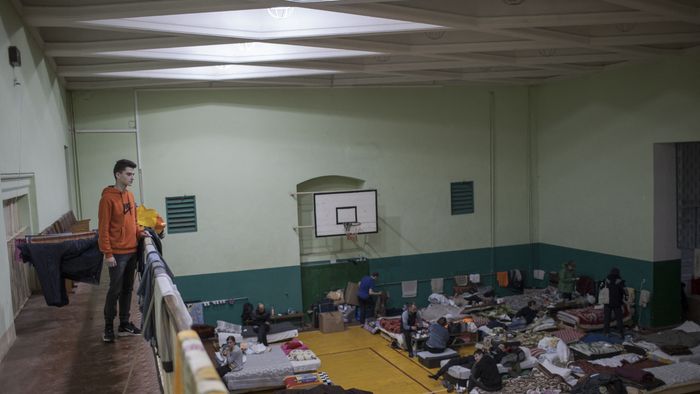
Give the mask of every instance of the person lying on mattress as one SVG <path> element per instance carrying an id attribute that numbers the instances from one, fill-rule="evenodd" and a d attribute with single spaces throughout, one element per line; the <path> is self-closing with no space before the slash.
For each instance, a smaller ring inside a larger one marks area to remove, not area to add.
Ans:
<path id="1" fill-rule="evenodd" d="M 232 371 L 234 372 L 242 370 L 244 365 L 243 356 L 243 352 L 239 346 L 238 347 L 234 336 L 229 336 L 227 339 L 226 344 L 221 348 L 220 353 L 223 359 L 217 368 L 217 371 L 222 378 L 227 373 Z"/>
<path id="2" fill-rule="evenodd" d="M 496 346 L 493 346 L 490 351 L 490 354 L 495 362 L 500 364 L 509 369 L 515 374 L 520 373 L 520 363 L 525 360 L 525 355 L 522 349 L 518 345 L 507 343 L 501 343 Z"/>
<path id="3" fill-rule="evenodd" d="M 536 307 L 536 303 L 534 300 L 530 300 L 526 306 L 522 308 L 516 313 L 515 317 L 523 317 L 526 321 L 527 324 L 531 324 L 536 317 L 537 317 L 538 311 Z"/>

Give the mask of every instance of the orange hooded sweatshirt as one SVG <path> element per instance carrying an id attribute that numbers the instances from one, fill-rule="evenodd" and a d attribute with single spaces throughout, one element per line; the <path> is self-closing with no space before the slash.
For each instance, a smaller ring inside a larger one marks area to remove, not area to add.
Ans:
<path id="1" fill-rule="evenodd" d="M 98 219 L 99 249 L 106 257 L 111 257 L 115 254 L 126 254 L 137 252 L 138 236 L 138 231 L 136 211 L 136 207 L 133 194 L 129 190 L 121 191 L 113 186 L 109 186 L 103 189 L 99 205 Z"/>

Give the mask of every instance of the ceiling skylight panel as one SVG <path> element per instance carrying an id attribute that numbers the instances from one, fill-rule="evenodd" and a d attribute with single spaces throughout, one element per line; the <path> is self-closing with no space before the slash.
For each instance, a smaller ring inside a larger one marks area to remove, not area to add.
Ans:
<path id="1" fill-rule="evenodd" d="M 256 66 L 242 65 L 219 65 L 215 66 L 205 66 L 163 69 L 102 72 L 95 74 L 99 76 L 114 77 L 145 78 L 168 79 L 203 80 L 216 81 L 242 79 L 244 79 L 314 75 L 336 73 L 336 71 L 330 70 L 285 68 L 279 67 Z"/>
<path id="2" fill-rule="evenodd" d="M 246 42 L 244 43 L 207 45 L 169 48 L 159 48 L 135 50 L 97 52 L 101 55 L 155 59 L 206 61 L 225 63 L 242 63 L 290 60 L 316 59 L 376 55 L 379 52 L 349 50 L 259 42 Z"/>
<path id="3" fill-rule="evenodd" d="M 421 30 L 444 29 L 442 26 L 336 12 L 295 7 L 278 7 L 276 8 L 212 12 L 113 19 L 90 20 L 81 22 L 90 25 L 97 25 L 131 29 L 242 38 L 256 40 L 374 33 Z"/>

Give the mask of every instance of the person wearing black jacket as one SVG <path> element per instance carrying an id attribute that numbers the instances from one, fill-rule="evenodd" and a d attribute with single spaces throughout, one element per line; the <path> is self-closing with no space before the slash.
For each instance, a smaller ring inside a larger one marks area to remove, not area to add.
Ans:
<path id="1" fill-rule="evenodd" d="M 618 268 L 612 268 L 609 274 L 605 280 L 604 285 L 609 290 L 609 303 L 604 304 L 604 333 L 609 335 L 610 329 L 611 312 L 615 314 L 616 322 L 616 326 L 619 331 L 621 337 L 624 338 L 624 330 L 622 306 L 626 298 L 626 290 L 625 281 L 620 276 L 620 272 Z"/>
<path id="2" fill-rule="evenodd" d="M 264 303 L 259 303 L 257 309 L 253 312 L 252 317 L 252 322 L 257 330 L 258 338 L 258 343 L 262 343 L 263 345 L 268 346 L 267 338 L 267 334 L 270 328 L 270 312 L 266 311 Z"/>
<path id="3" fill-rule="evenodd" d="M 502 389 L 502 379 L 498 369 L 496 361 L 490 356 L 479 349 L 474 352 L 475 363 L 471 370 L 471 374 L 468 383 L 467 391 L 469 392 L 473 389 L 477 387 L 486 391 L 497 391 Z"/>
<path id="4" fill-rule="evenodd" d="M 531 300 L 526 306 L 522 308 L 516 313 L 515 317 L 521 317 L 525 318 L 527 324 L 531 324 L 536 317 L 538 312 L 535 308 L 536 302 Z"/>

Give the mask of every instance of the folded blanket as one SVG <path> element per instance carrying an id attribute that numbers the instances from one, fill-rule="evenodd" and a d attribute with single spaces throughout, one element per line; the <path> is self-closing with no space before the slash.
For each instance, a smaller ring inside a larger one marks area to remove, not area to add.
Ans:
<path id="1" fill-rule="evenodd" d="M 686 346 L 680 345 L 663 345 L 659 348 L 668 355 L 688 355 L 692 354 L 691 350 Z"/>
<path id="2" fill-rule="evenodd" d="M 655 378 L 653 374 L 647 371 L 640 369 L 628 364 L 624 364 L 621 366 L 615 368 L 615 373 L 620 376 L 627 379 L 640 383 L 652 383 Z"/>

